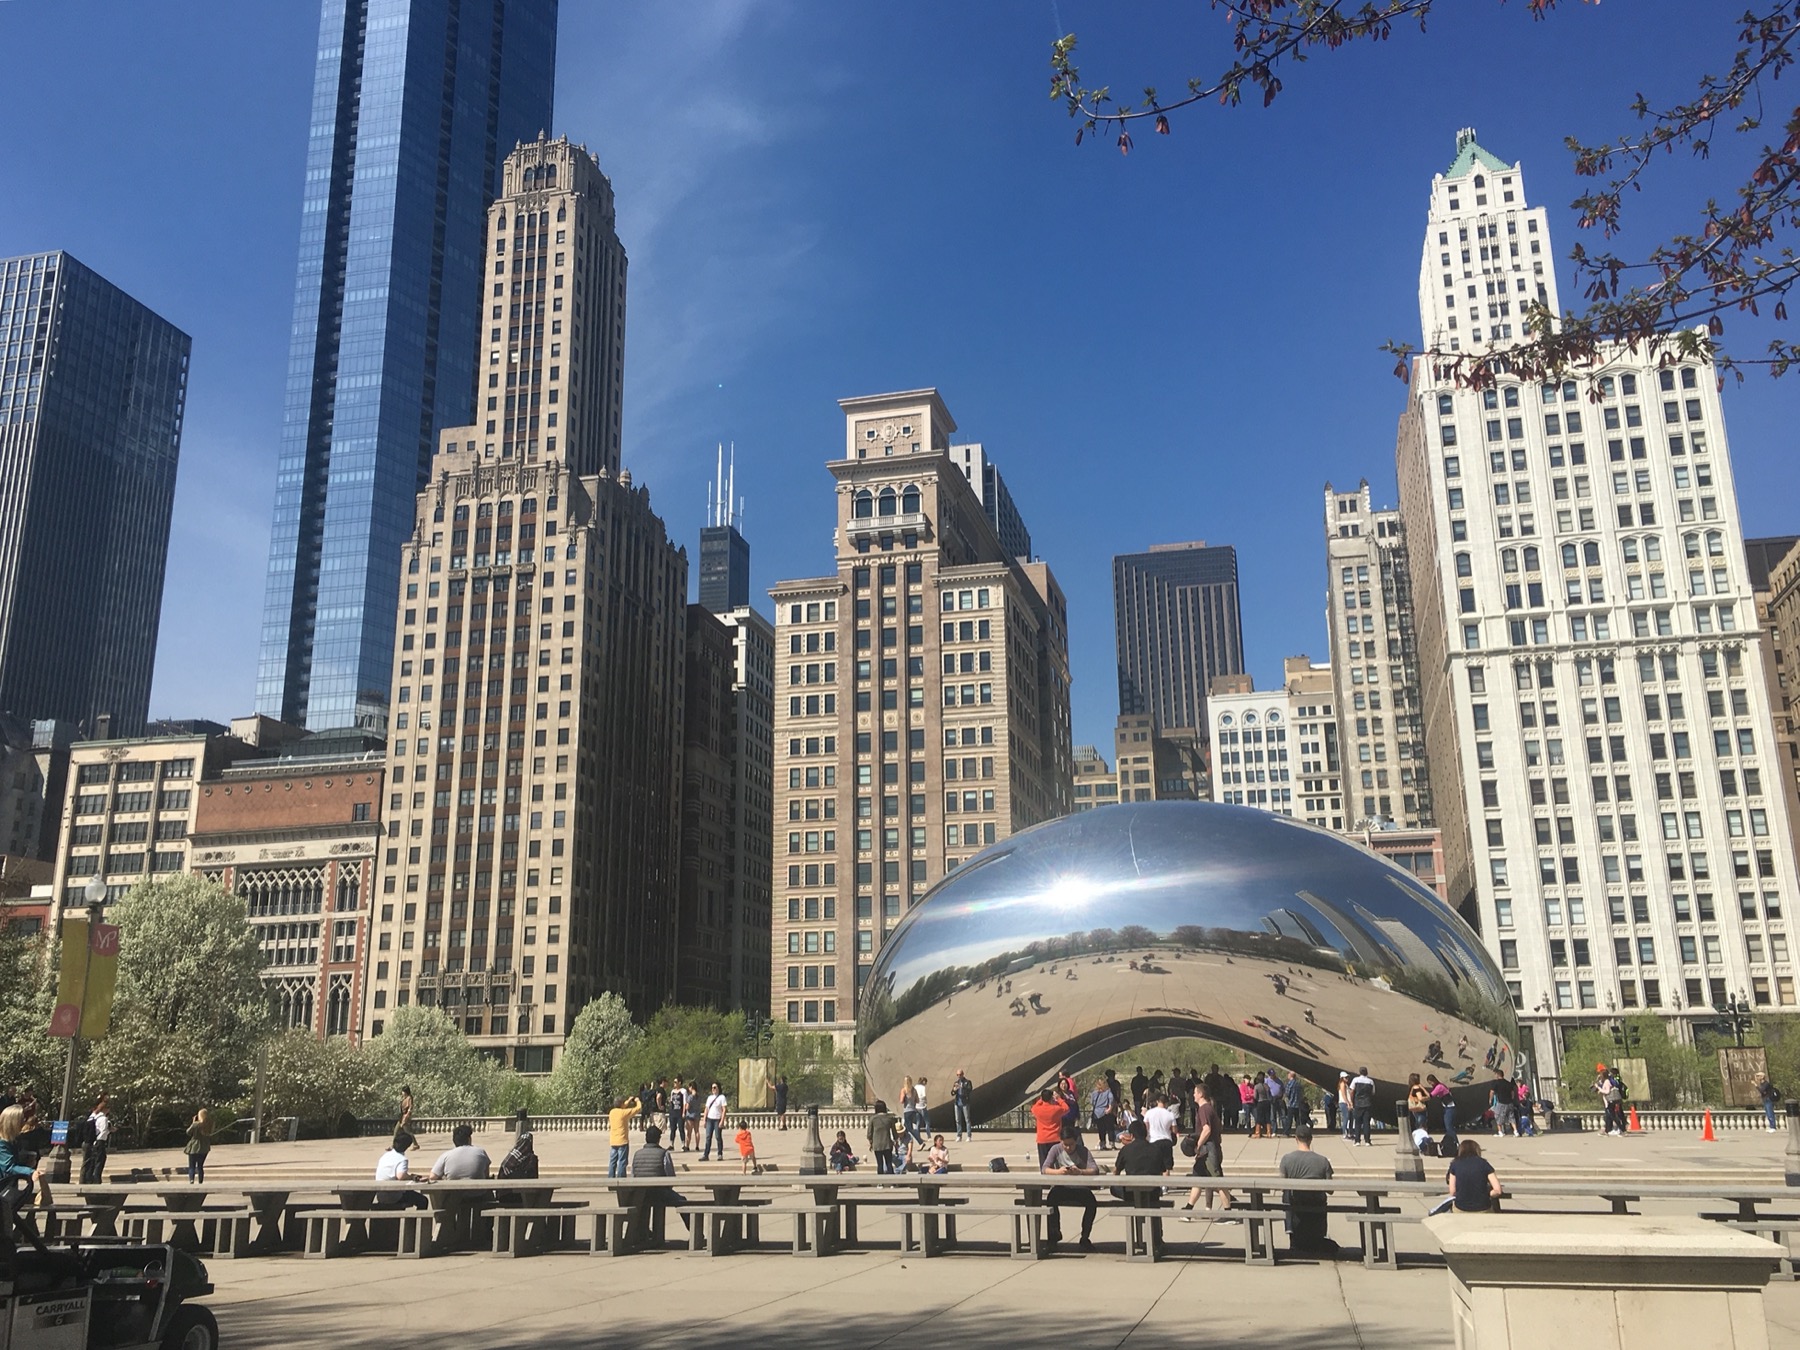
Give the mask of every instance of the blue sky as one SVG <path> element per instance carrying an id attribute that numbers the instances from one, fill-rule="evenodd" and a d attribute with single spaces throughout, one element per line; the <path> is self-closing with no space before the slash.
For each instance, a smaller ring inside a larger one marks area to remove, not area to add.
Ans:
<path id="1" fill-rule="evenodd" d="M 1214 70 L 1227 58 L 1225 23 L 1199 3 L 707 3 L 610 4 L 563 0 L 556 130 L 589 144 L 614 182 L 630 265 L 624 457 L 693 559 L 716 442 L 735 439 L 758 595 L 779 579 L 831 570 L 831 480 L 823 465 L 842 446 L 838 397 L 936 384 L 968 437 L 987 444 L 1070 599 L 1075 738 L 1108 747 L 1115 710 L 1109 558 L 1156 542 L 1202 538 L 1239 547 L 1247 650 L 1258 683 L 1275 681 L 1284 654 L 1325 655 L 1321 486 L 1369 478 L 1381 500 L 1393 500 L 1393 430 L 1405 396 L 1380 342 L 1417 337 L 1416 285 L 1427 188 L 1467 124 L 1502 158 L 1523 160 L 1530 199 L 1548 204 L 1559 255 L 1575 240 L 1566 134 L 1595 139 L 1625 127 L 1632 94 L 1672 100 L 1730 56 L 1729 6 L 1662 0 L 1573 6 L 1535 23 L 1521 1 L 1447 0 L 1431 31 L 1321 57 L 1294 71 L 1273 108 L 1198 108 L 1124 159 L 1110 145 L 1074 147 L 1072 123 L 1047 98 L 1049 43 L 1062 30 L 1081 34 L 1084 74 L 1126 90 Z M 0 255 L 64 247 L 194 335 L 194 356 L 152 712 L 224 718 L 250 709 L 295 259 L 317 7 L 311 0 L 13 0 L 0 4 L 0 45 L 15 55 L 0 94 Z M 1726 408 L 1748 533 L 1800 531 L 1790 430 L 1799 375 L 1727 389 Z M 1704 170 L 1669 159 L 1632 211 L 1628 248 L 1683 226 L 1707 191 L 1726 192 L 1735 149 Z"/>

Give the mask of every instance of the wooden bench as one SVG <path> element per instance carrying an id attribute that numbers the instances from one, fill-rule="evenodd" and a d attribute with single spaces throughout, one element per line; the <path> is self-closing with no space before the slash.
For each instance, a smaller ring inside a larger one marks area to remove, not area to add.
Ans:
<path id="1" fill-rule="evenodd" d="M 304 1257 L 325 1259 L 344 1254 L 349 1226 L 353 1224 L 368 1224 L 374 1221 L 394 1221 L 398 1225 L 396 1255 L 403 1257 L 421 1257 L 426 1254 L 432 1222 L 430 1211 L 420 1209 L 387 1207 L 355 1210 L 336 1208 L 314 1210 L 305 1214 Z"/>
<path id="2" fill-rule="evenodd" d="M 248 1253 L 250 1242 L 250 1224 L 256 1213 L 251 1207 L 245 1206 L 232 1208 L 206 1208 L 195 1210 L 127 1210 L 120 1217 L 126 1238 L 151 1243 L 162 1242 L 165 1225 L 170 1230 L 169 1241 L 175 1241 L 177 1227 L 191 1226 L 199 1246 L 216 1259 L 235 1259 Z"/>
<path id="3" fill-rule="evenodd" d="M 1044 1253 L 1039 1227 L 1054 1211 L 1048 1204 L 1032 1205 L 982 1206 L 960 1201 L 891 1206 L 885 1212 L 901 1217 L 901 1254 L 928 1257 L 940 1254 L 958 1243 L 953 1225 L 958 1217 L 1005 1217 L 1011 1220 L 1008 1230 L 1008 1254 L 1014 1258 L 1039 1260 Z M 936 1225 L 918 1220 L 944 1219 L 944 1231 L 939 1235 Z"/>
<path id="4" fill-rule="evenodd" d="M 766 1199 L 725 1204 L 710 1202 L 692 1202 L 671 1208 L 689 1219 L 689 1250 L 716 1256 L 724 1255 L 741 1246 L 755 1246 L 760 1240 L 759 1217 L 769 1211 L 770 1202 Z"/>
<path id="5" fill-rule="evenodd" d="M 578 1218 L 595 1214 L 597 1236 L 604 1227 L 604 1220 L 598 1216 L 603 1212 L 581 1204 L 533 1206 L 509 1206 L 491 1208 L 484 1212 L 492 1221 L 491 1254 L 516 1258 L 548 1250 L 554 1246 L 573 1246 L 575 1242 L 575 1225 Z"/>

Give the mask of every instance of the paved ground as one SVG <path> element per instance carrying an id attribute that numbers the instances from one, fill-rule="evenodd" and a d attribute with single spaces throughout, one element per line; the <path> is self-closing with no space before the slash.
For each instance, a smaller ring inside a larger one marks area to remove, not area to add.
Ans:
<path id="1" fill-rule="evenodd" d="M 1115 1233 L 1098 1229 L 1099 1253 L 1020 1263 L 989 1253 L 920 1260 L 876 1250 L 807 1261 L 772 1252 L 713 1259 L 674 1250 L 618 1260 L 559 1255 L 512 1262 L 473 1254 L 410 1263 L 376 1256 L 315 1263 L 292 1257 L 211 1263 L 225 1350 L 288 1346 L 298 1341 L 381 1347 L 440 1335 L 478 1346 L 690 1346 L 717 1338 L 737 1346 L 868 1347 L 939 1340 L 1006 1347 L 1186 1346 L 1199 1339 L 1252 1340 L 1263 1350 L 1332 1350 L 1404 1344 L 1410 1350 L 1451 1346 L 1446 1278 L 1421 1227 L 1403 1229 L 1400 1246 L 1417 1264 L 1397 1273 L 1367 1272 L 1356 1261 L 1284 1261 L 1274 1269 L 1246 1268 L 1236 1227 L 1169 1225 L 1183 1257 L 1153 1266 L 1124 1263 Z M 1504 1177 L 1581 1172 L 1596 1176 L 1763 1178 L 1779 1185 L 1784 1136 L 1729 1134 L 1712 1144 L 1669 1134 L 1617 1139 L 1580 1135 L 1483 1142 Z M 299 1176 L 360 1173 L 371 1168 L 379 1142 L 347 1140 L 215 1149 L 211 1174 L 220 1182 L 255 1171 Z M 603 1172 L 607 1145 L 598 1134 L 540 1134 L 547 1173 Z M 1767 1301 L 1772 1347 L 1800 1349 L 1800 1285 L 1772 1285 Z M 1324 1150 L 1343 1171 L 1391 1172 L 1391 1138 L 1365 1150 L 1326 1140 Z M 1286 1144 L 1232 1138 L 1227 1165 L 1237 1172 L 1267 1171 Z M 1019 1136 L 988 1136 L 954 1154 L 971 1166 L 1001 1152 L 1021 1166 L 1030 1142 Z M 759 1152 L 783 1171 L 796 1165 L 802 1133 L 759 1133 Z M 998 1220 L 964 1221 L 965 1239 L 1003 1241 Z M 865 1219 L 865 1237 L 891 1241 L 893 1221 Z M 115 1161 L 176 1165 L 171 1155 L 121 1155 Z M 420 1151 L 427 1161 L 449 1141 L 429 1136 Z M 497 1136 L 484 1140 L 497 1159 L 509 1139 Z M 698 1172 L 697 1154 L 677 1155 Z"/>

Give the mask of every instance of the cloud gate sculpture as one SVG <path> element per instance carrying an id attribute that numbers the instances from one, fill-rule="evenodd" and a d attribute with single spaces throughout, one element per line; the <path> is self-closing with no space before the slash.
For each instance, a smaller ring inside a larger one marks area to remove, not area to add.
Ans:
<path id="1" fill-rule="evenodd" d="M 1390 1119 L 1411 1073 L 1435 1073 L 1456 1092 L 1460 1120 L 1485 1110 L 1491 1062 L 1514 1072 L 1518 1024 L 1500 972 L 1471 928 L 1411 874 L 1338 835 L 1262 811 L 1202 802 L 1110 806 L 1036 826 L 981 852 L 931 890 L 887 938 L 866 986 L 859 1026 L 871 1092 L 892 1101 L 905 1076 L 929 1078 L 934 1124 L 948 1128 L 947 1088 L 959 1068 L 975 1083 L 972 1116 L 988 1120 L 1022 1102 L 1058 1069 L 1079 1070 L 1154 1039 L 1192 1035 L 1242 1047 L 1255 1063 L 1274 1064 L 1334 1090 L 1340 1070 L 1367 1067 L 1377 1083 L 1377 1114 Z"/>

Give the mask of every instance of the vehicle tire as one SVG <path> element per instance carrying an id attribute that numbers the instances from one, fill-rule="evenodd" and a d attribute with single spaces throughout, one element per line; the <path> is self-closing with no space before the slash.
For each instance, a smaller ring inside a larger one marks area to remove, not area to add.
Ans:
<path id="1" fill-rule="evenodd" d="M 161 1350 L 218 1350 L 219 1336 L 217 1322 L 211 1310 L 201 1305 L 183 1304 L 175 1310 L 169 1321 L 161 1342 Z"/>

